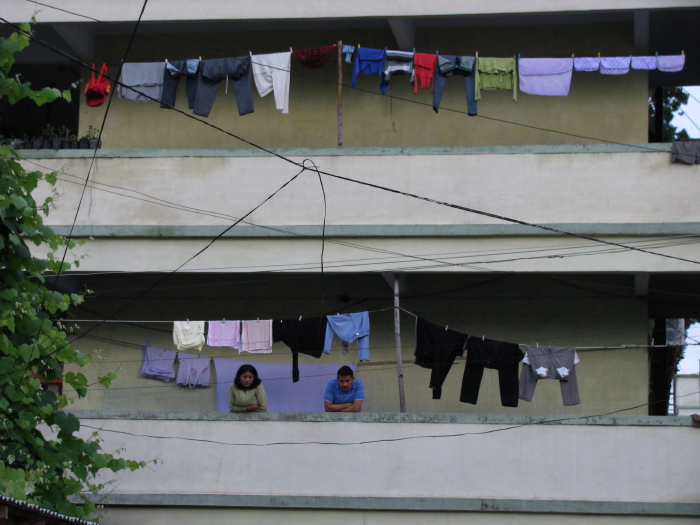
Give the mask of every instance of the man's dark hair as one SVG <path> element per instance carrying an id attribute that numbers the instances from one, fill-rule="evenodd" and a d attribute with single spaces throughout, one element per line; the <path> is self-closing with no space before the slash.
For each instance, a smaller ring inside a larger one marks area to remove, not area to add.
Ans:
<path id="1" fill-rule="evenodd" d="M 346 376 L 354 377 L 353 371 L 351 367 L 344 365 L 339 369 L 337 373 L 337 377 Z"/>

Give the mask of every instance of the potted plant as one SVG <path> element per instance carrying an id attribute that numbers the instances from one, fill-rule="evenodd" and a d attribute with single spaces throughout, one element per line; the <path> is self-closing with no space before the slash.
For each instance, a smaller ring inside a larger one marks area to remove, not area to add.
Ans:
<path id="1" fill-rule="evenodd" d="M 70 134 L 66 143 L 68 145 L 65 147 L 72 149 L 78 149 L 79 147 L 79 143 L 77 135 L 74 134 Z"/>
<path id="2" fill-rule="evenodd" d="M 42 132 L 43 143 L 42 147 L 45 149 L 49 149 L 54 147 L 53 140 L 56 134 L 55 128 L 51 124 L 47 124 Z"/>
<path id="3" fill-rule="evenodd" d="M 70 148 L 70 140 L 69 136 L 71 131 L 64 125 L 59 128 L 58 133 L 58 138 L 60 142 L 58 146 L 59 148 L 68 149 Z M 56 142 L 54 142 L 54 147 L 56 147 Z"/>
<path id="4" fill-rule="evenodd" d="M 31 145 L 32 149 L 43 149 L 43 145 L 44 143 L 43 139 L 39 136 L 34 136 L 34 137 L 31 141 Z"/>
<path id="5" fill-rule="evenodd" d="M 89 148 L 94 149 L 99 148 L 101 144 L 98 144 L 98 138 L 101 131 L 90 124 L 86 133 L 80 139 L 80 149 L 85 149 Z"/>

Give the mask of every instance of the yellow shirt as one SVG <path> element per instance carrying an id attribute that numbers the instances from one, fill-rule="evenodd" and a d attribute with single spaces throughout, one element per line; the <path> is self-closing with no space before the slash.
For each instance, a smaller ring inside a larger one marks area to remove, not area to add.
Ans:
<path id="1" fill-rule="evenodd" d="M 257 404 L 259 409 L 255 410 L 262 412 L 267 411 L 267 400 L 264 388 L 261 384 L 254 388 L 245 390 L 239 389 L 233 381 L 228 388 L 227 395 L 229 408 L 231 412 L 246 412 L 245 407 Z"/>

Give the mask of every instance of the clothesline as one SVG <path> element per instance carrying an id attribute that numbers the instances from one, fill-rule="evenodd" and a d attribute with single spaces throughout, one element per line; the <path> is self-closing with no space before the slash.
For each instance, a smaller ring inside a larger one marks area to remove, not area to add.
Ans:
<path id="1" fill-rule="evenodd" d="M 621 350 L 628 349 L 655 348 L 655 349 L 675 347 L 679 345 L 663 345 L 647 344 L 632 343 L 628 344 L 599 346 L 575 346 L 577 351 Z M 171 324 L 176 321 L 170 320 L 115 320 L 73 319 L 67 322 L 95 322 L 116 323 L 164 323 Z M 369 314 L 372 313 L 378 313 L 395 309 L 395 306 L 365 311 Z M 539 343 L 535 341 L 527 343 L 514 343 L 521 347 L 533 346 L 538 347 Z M 404 308 L 399 306 L 398 309 L 415 318 L 419 318 L 418 315 Z M 126 342 L 124 343 L 139 347 L 144 346 L 139 344 Z M 445 324 L 445 330 L 449 330 L 449 325 Z M 371 362 L 371 364 L 380 364 L 383 362 Z M 301 322 L 304 316 L 298 316 Z M 474 337 L 474 334 L 464 334 L 469 336 Z M 66 323 L 68 320 L 59 320 Z M 339 314 L 327 314 L 331 316 Z M 486 336 L 482 335 L 482 341 Z M 213 320 L 212 321 L 217 322 L 220 320 Z M 413 362 L 410 360 L 403 362 Z M 226 322 L 225 318 L 221 321 Z"/>

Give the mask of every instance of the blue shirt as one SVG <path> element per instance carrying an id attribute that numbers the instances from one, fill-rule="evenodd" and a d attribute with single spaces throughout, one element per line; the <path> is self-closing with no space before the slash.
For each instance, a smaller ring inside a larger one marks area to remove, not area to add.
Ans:
<path id="1" fill-rule="evenodd" d="M 356 378 L 355 377 L 352 387 L 347 392 L 343 392 L 338 385 L 338 380 L 336 379 L 331 380 L 328 384 L 325 391 L 324 400 L 334 404 L 352 403 L 356 400 L 364 400 L 364 387 L 362 381 Z"/>

